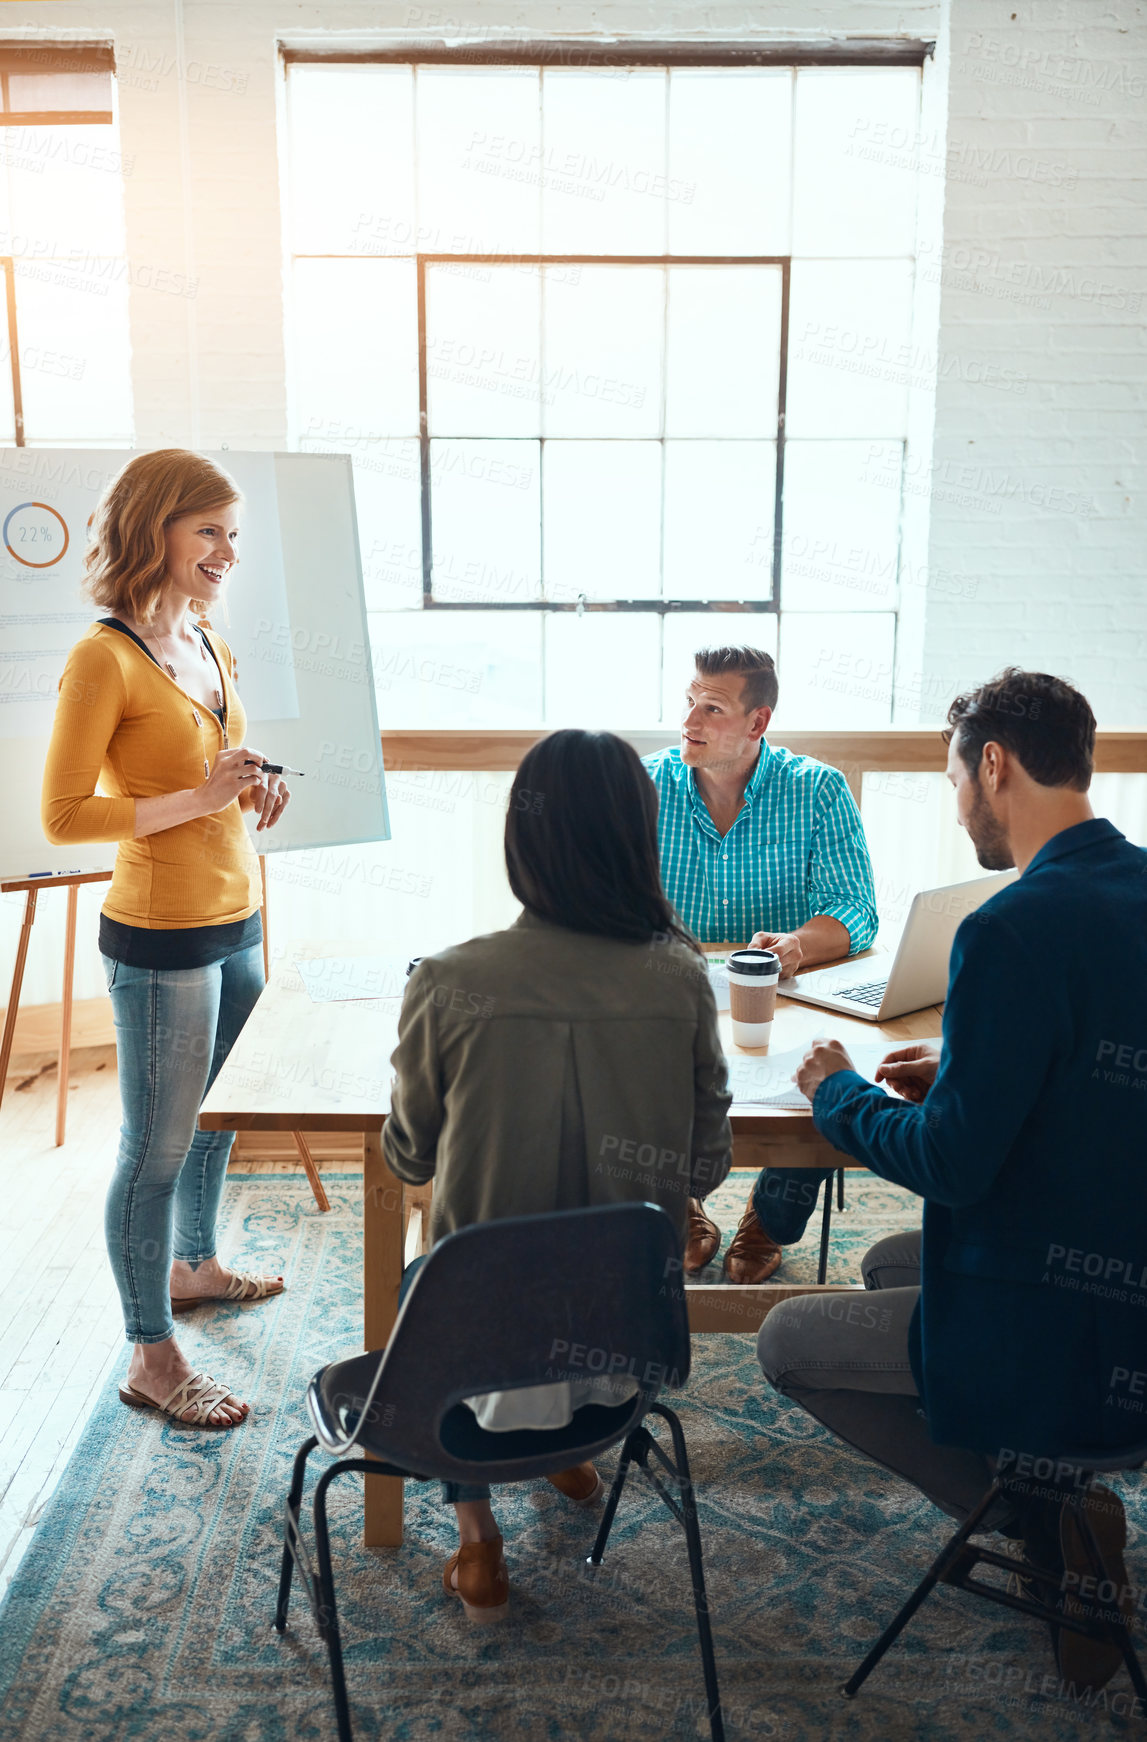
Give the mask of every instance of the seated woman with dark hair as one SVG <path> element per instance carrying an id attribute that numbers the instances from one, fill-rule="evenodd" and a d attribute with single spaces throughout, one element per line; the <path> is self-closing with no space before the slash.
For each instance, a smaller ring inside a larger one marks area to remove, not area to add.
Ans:
<path id="1" fill-rule="evenodd" d="M 627 1201 L 653 1201 L 667 1209 L 684 1241 L 689 1198 L 706 1196 L 726 1175 L 732 1158 L 726 1073 L 709 979 L 697 945 L 677 919 L 661 889 L 656 828 L 658 797 L 633 749 L 613 734 L 565 730 L 544 739 L 524 757 L 510 795 L 504 843 L 510 886 L 525 910 L 513 926 L 423 959 L 408 982 L 393 1061 L 397 1077 L 383 1142 L 394 1174 L 413 1184 L 435 1179 L 431 1242 L 465 1226 L 490 1220 Z M 446 1484 L 445 1495 L 456 1506 L 461 1546 L 444 1569 L 444 1589 L 460 1596 L 470 1619 L 501 1618 L 507 1611 L 509 1590 L 502 1541 L 485 1487 Z M 483 1428 L 564 1427 L 583 1403 L 618 1400 L 606 1379 L 552 1384 L 471 1400 Z M 549 1478 L 572 1501 L 591 1506 L 603 1492 L 597 1472 L 589 1463 Z"/>

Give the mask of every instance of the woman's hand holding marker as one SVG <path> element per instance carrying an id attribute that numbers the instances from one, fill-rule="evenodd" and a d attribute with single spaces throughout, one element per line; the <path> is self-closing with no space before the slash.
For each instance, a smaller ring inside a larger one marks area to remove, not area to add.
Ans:
<path id="1" fill-rule="evenodd" d="M 220 751 L 201 793 L 208 814 L 223 810 L 237 798 L 242 809 L 256 811 L 258 815 L 257 832 L 276 824 L 290 798 L 290 791 L 278 774 L 261 772 L 265 757 L 250 747 L 244 746 Z"/>

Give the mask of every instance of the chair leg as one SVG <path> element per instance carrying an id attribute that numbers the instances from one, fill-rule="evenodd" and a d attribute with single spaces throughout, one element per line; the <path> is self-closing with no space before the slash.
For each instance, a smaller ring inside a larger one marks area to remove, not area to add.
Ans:
<path id="1" fill-rule="evenodd" d="M 703 1567 L 702 1549 L 695 1497 L 684 1434 L 677 1415 L 665 1405 L 657 1404 L 654 1409 L 667 1423 L 672 1438 L 674 1461 L 677 1468 L 680 1497 L 690 1568 L 694 1604 L 704 1676 L 712 1742 L 724 1742 L 724 1729 Z"/>
<path id="2" fill-rule="evenodd" d="M 646 1430 L 641 1425 L 628 1435 L 623 1445 L 616 1474 L 608 1497 L 599 1529 L 591 1554 L 588 1558 L 588 1564 L 595 1568 L 601 1565 L 607 1542 L 631 1462 L 634 1456 L 639 1435 L 645 1434 Z"/>
<path id="3" fill-rule="evenodd" d="M 326 1507 L 326 1491 L 332 1480 L 346 1471 L 348 1465 L 336 1464 L 325 1472 L 317 1484 L 314 1501 L 314 1522 L 318 1567 L 319 1598 L 318 1615 L 320 1631 L 328 1649 L 339 1742 L 354 1742 L 346 1687 L 334 1585 Z"/>
<path id="4" fill-rule="evenodd" d="M 854 1697 L 868 1676 L 934 1588 L 961 1554 L 968 1539 L 979 1527 L 982 1519 L 1001 1492 L 1000 1485 L 996 1482 L 937 1556 L 921 1581 L 841 1690 L 849 1698 Z"/>
<path id="5" fill-rule="evenodd" d="M 1147 1684 L 1127 1626 L 1121 1621 L 1108 1623 L 1109 1632 L 1119 1645 L 1136 1696 L 1147 1704 Z M 1074 1509 L 1077 1524 L 1099 1585 L 1105 1582 L 1112 1583 L 1102 1553 L 1084 1509 L 1080 1506 Z"/>
<path id="6" fill-rule="evenodd" d="M 285 1631 L 294 1569 L 291 1537 L 293 1528 L 297 1530 L 307 1459 L 319 1442 L 313 1436 L 304 1442 L 294 1460 L 292 1478 L 286 1504 L 286 1515 L 282 1561 L 274 1626 L 280 1633 Z"/>
<path id="7" fill-rule="evenodd" d="M 845 1208 L 845 1171 L 842 1167 L 837 1169 L 837 1208 L 839 1212 L 843 1212 Z"/>
<path id="8" fill-rule="evenodd" d="M 820 1251 L 817 1276 L 817 1284 L 824 1284 L 826 1279 L 832 1210 L 833 1176 L 831 1172 L 825 1179 L 825 1191 L 822 1220 Z"/>

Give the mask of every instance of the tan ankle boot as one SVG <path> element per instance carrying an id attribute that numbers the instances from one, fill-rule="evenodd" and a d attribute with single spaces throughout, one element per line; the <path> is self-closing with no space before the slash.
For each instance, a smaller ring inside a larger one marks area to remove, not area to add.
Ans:
<path id="1" fill-rule="evenodd" d="M 581 1465 L 549 1475 L 546 1480 L 577 1505 L 588 1508 L 596 1505 L 604 1492 L 604 1484 L 591 1461 Z"/>
<path id="2" fill-rule="evenodd" d="M 443 1573 L 443 1589 L 449 1595 L 457 1596 L 461 1600 L 467 1620 L 480 1623 L 502 1621 L 509 1612 L 509 1580 L 503 1552 L 503 1539 L 500 1535 L 493 1540 L 462 1544 L 446 1564 Z"/>

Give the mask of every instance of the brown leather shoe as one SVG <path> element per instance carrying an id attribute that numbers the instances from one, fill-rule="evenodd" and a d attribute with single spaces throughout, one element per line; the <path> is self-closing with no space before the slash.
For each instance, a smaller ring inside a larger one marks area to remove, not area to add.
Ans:
<path id="1" fill-rule="evenodd" d="M 721 1230 L 706 1214 L 699 1199 L 689 1198 L 688 1203 L 687 1236 L 683 1261 L 686 1274 L 695 1273 L 710 1263 L 718 1250 L 721 1242 Z"/>
<path id="2" fill-rule="evenodd" d="M 724 1273 L 730 1282 L 736 1284 L 757 1284 L 767 1281 L 780 1266 L 783 1256 L 782 1248 L 767 1234 L 758 1221 L 751 1197 L 724 1258 Z"/>
<path id="3" fill-rule="evenodd" d="M 567 1470 L 556 1472 L 545 1479 L 565 1496 L 579 1506 L 588 1508 L 596 1505 L 604 1493 L 604 1484 L 591 1461 Z"/>
<path id="4" fill-rule="evenodd" d="M 509 1608 L 509 1580 L 503 1553 L 503 1539 L 500 1535 L 493 1540 L 462 1544 L 446 1564 L 443 1573 L 443 1587 L 446 1594 L 456 1596 L 461 1600 L 467 1620 L 479 1623 L 497 1622 L 505 1619 Z"/>

